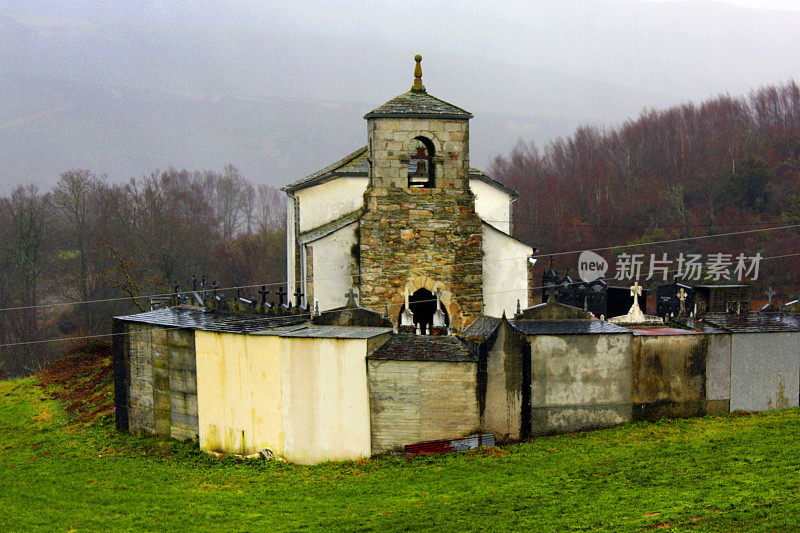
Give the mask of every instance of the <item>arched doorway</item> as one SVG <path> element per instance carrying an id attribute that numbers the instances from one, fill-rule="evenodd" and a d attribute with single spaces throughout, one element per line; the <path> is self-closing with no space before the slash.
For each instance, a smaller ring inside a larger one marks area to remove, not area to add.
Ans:
<path id="1" fill-rule="evenodd" d="M 449 315 L 444 305 L 438 300 L 436 295 L 424 288 L 420 288 L 408 297 L 409 303 L 409 308 L 413 316 L 413 326 L 423 334 L 433 334 L 438 328 L 446 329 L 449 325 Z M 400 310 L 400 323 L 402 323 L 402 317 L 405 310 L 405 303 Z M 440 313 L 437 317 L 437 306 Z"/>

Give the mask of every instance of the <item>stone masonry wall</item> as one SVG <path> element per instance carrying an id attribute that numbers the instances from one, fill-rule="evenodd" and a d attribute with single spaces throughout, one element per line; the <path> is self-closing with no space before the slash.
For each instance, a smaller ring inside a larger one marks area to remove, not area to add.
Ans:
<path id="1" fill-rule="evenodd" d="M 369 159 L 371 166 L 371 185 L 378 187 L 406 187 L 408 182 L 408 169 L 407 165 L 413 139 L 420 136 L 431 140 L 435 150 L 434 159 L 436 167 L 436 187 L 446 189 L 468 189 L 469 153 L 469 124 L 467 120 L 422 119 L 400 118 L 395 119 L 379 118 L 368 120 Z"/>
<path id="2" fill-rule="evenodd" d="M 186 329 L 173 329 L 150 325 L 130 323 L 127 327 L 129 332 L 126 354 L 128 361 L 128 402 L 128 422 L 130 431 L 141 430 L 149 433 L 173 437 L 179 439 L 198 438 L 197 388 L 195 362 L 194 331 Z"/>
<path id="3" fill-rule="evenodd" d="M 374 187 L 367 190 L 365 197 L 368 209 L 359 222 L 361 302 L 363 306 L 380 311 L 388 303 L 390 317 L 396 324 L 404 300 L 405 286 L 409 285 L 409 294 L 419 288 L 413 279 L 428 279 L 433 281 L 432 286 L 424 286 L 429 290 L 442 289 L 442 302 L 449 313 L 451 326 L 459 331 L 483 312 L 482 283 L 482 235 L 481 222 L 474 209 L 474 199 L 469 189 L 380 188 Z"/>

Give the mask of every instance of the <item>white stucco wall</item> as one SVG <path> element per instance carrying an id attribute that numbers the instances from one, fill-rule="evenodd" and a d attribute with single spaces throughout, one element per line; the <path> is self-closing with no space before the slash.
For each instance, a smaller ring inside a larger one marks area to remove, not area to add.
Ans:
<path id="1" fill-rule="evenodd" d="M 295 191 L 295 196 L 299 199 L 300 211 L 299 232 L 302 233 L 318 227 L 335 220 L 362 207 L 363 203 L 363 195 L 368 183 L 368 177 L 342 177 L 313 186 Z"/>
<path id="2" fill-rule="evenodd" d="M 282 338 L 281 364 L 284 442 L 284 455 L 288 460 L 304 464 L 312 464 L 328 460 L 345 460 L 369 457 L 371 452 L 369 396 L 366 359 L 367 341 L 363 339 Z"/>
<path id="3" fill-rule="evenodd" d="M 202 450 L 250 454 L 266 448 L 291 461 L 308 464 L 331 460 L 357 459 L 370 456 L 370 420 L 366 365 L 367 339 L 287 338 L 269 335 L 252 335 L 206 332 L 198 330 L 195 334 L 197 362 L 199 437 Z"/>
<path id="4" fill-rule="evenodd" d="M 476 212 L 482 220 L 486 222 L 505 233 L 511 234 L 511 196 L 507 193 L 478 179 L 470 179 L 469 184 L 470 188 L 475 196 L 475 206 Z"/>
<path id="5" fill-rule="evenodd" d="M 496 317 L 501 317 L 504 310 L 508 317 L 514 317 L 518 299 L 522 309 L 528 308 L 528 259 L 533 253 L 533 249 L 490 226 L 483 224 L 483 286 L 484 314 Z"/>
<path id="6" fill-rule="evenodd" d="M 735 333 L 731 335 L 731 387 L 730 410 L 760 411 L 777 408 L 797 407 L 800 382 L 800 333 L 755 333 L 751 334 Z"/>
<path id="7" fill-rule="evenodd" d="M 356 260 L 352 253 L 352 247 L 358 243 L 357 233 L 358 223 L 354 222 L 349 225 L 315 241 L 308 243 L 312 260 L 313 276 L 307 277 L 307 286 L 313 286 L 313 299 L 319 302 L 320 311 L 345 306 L 347 299 L 345 295 L 354 285 L 352 276 L 356 271 Z"/>
<path id="8" fill-rule="evenodd" d="M 198 401 L 199 444 L 202 450 L 247 454 L 257 453 L 260 449 L 268 448 L 282 455 L 284 450 L 282 421 L 280 354 L 280 338 L 273 337 L 215 333 L 196 330 L 195 335 Z"/>

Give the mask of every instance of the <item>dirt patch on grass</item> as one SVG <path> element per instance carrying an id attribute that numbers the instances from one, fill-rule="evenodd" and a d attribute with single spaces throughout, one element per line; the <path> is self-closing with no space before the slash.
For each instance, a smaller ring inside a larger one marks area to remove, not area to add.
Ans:
<path id="1" fill-rule="evenodd" d="M 63 403 L 68 414 L 80 422 L 91 423 L 113 415 L 113 372 L 111 348 L 110 344 L 97 342 L 82 345 L 73 349 L 63 357 L 51 363 L 37 375 L 39 382 L 52 398 Z"/>

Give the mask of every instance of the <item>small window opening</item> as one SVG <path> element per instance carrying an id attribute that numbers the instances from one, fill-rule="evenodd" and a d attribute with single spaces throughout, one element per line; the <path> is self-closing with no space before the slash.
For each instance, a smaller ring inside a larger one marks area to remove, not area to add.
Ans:
<path id="1" fill-rule="evenodd" d="M 408 187 L 429 188 L 435 187 L 434 149 L 433 144 L 430 140 L 424 137 L 417 137 L 412 140 L 408 166 Z"/>

